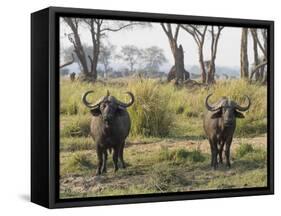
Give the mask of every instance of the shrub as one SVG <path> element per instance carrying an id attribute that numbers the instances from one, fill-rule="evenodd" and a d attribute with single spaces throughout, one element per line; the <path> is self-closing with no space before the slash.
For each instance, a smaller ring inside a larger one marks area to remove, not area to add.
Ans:
<path id="1" fill-rule="evenodd" d="M 61 128 L 60 132 L 61 137 L 80 137 L 84 136 L 85 137 L 89 136 L 90 130 L 90 118 L 91 117 L 78 115 L 78 116 L 73 117 L 69 117 L 66 119 L 68 120 L 63 122 L 63 126 Z M 61 121 L 63 121 L 62 119 Z"/>
<path id="2" fill-rule="evenodd" d="M 185 185 L 190 184 L 174 169 L 167 164 L 165 163 L 161 163 L 163 164 L 157 164 L 153 166 L 152 167 L 148 182 L 149 186 L 155 190 L 160 192 L 164 192 L 169 190 L 174 189 L 175 185 Z"/>
<path id="3" fill-rule="evenodd" d="M 185 126 L 193 132 L 195 131 L 202 134 L 202 123 L 199 119 L 205 110 L 204 101 L 208 93 L 214 93 L 209 102 L 213 103 L 223 96 L 227 96 L 241 104 L 245 103 L 243 95 L 247 94 L 251 97 L 252 104 L 249 111 L 244 112 L 246 118 L 237 120 L 237 126 L 235 134 L 236 137 L 249 137 L 261 134 L 266 133 L 267 129 L 267 113 L 266 94 L 267 96 L 266 86 L 251 84 L 244 80 L 232 80 L 222 81 L 218 80 L 216 84 L 211 86 L 207 89 L 203 88 L 199 88 L 191 90 L 186 88 L 176 88 L 171 84 L 165 84 L 149 79 L 138 80 L 138 79 L 123 78 L 118 80 L 111 80 L 105 84 L 98 82 L 92 83 L 80 82 L 78 81 L 73 83 L 68 80 L 61 80 L 60 91 L 60 110 L 61 116 L 66 116 L 71 118 L 74 116 L 85 116 L 90 117 L 89 109 L 81 102 L 81 97 L 84 92 L 88 90 L 94 90 L 93 94 L 89 95 L 89 101 L 95 101 L 105 95 L 107 89 L 115 96 L 125 102 L 127 97 L 123 92 L 130 90 L 135 94 L 136 100 L 133 106 L 128 109 L 132 122 L 132 129 L 129 135 L 146 137 L 153 136 L 161 137 L 169 135 L 174 137 L 186 133 L 178 132 L 186 130 Z M 182 121 L 189 121 L 194 118 L 194 124 L 189 123 L 183 124 Z M 176 131 L 170 131 L 177 126 L 177 135 L 172 133 Z M 73 126 L 69 126 L 77 132 L 75 128 L 75 123 Z M 185 114 L 183 115 L 175 115 L 177 114 Z"/>
<path id="4" fill-rule="evenodd" d="M 247 154 L 254 151 L 254 147 L 253 149 L 252 145 L 248 144 L 244 144 L 244 143 L 240 145 L 236 152 L 237 157 L 240 158 L 241 158 Z"/>
<path id="5" fill-rule="evenodd" d="M 254 151 L 247 154 L 242 158 L 249 161 L 252 161 L 258 163 L 262 163 L 262 165 L 265 165 L 266 164 L 267 154 L 265 150 L 261 149 L 254 149 Z"/>
<path id="6" fill-rule="evenodd" d="M 170 100 L 169 94 L 167 94 L 160 90 L 161 86 L 154 81 L 147 79 L 148 80 L 134 82 L 130 84 L 130 89 L 135 96 L 135 102 L 129 110 L 132 123 L 131 134 L 134 136 L 138 135 L 149 136 L 156 136 L 163 137 L 168 135 L 172 126 L 173 120 L 173 115 L 171 110 L 166 106 L 169 104 Z"/>
<path id="7" fill-rule="evenodd" d="M 200 115 L 196 112 L 193 112 L 187 111 L 186 114 L 187 117 L 197 117 Z"/>
<path id="8" fill-rule="evenodd" d="M 194 150 L 188 153 L 190 154 L 188 156 L 190 161 L 195 162 L 201 162 L 205 161 L 205 156 L 201 153 L 202 152 L 198 150 Z"/>
<path id="9" fill-rule="evenodd" d="M 184 106 L 181 105 L 177 107 L 179 108 L 176 109 L 176 114 L 182 114 L 184 111 Z"/>
<path id="10" fill-rule="evenodd" d="M 202 162 L 205 160 L 205 156 L 198 150 L 193 150 L 189 151 L 183 148 L 176 149 L 174 150 L 170 150 L 166 147 L 162 147 L 159 153 L 158 158 L 159 161 L 165 161 L 182 162 L 186 161 L 193 162 Z"/>
<path id="11" fill-rule="evenodd" d="M 86 153 L 78 152 L 77 153 L 73 153 L 65 162 L 66 163 L 64 167 L 63 173 L 74 173 L 83 171 L 92 170 L 94 167 L 92 162 L 89 158 L 89 157 Z"/>
<path id="12" fill-rule="evenodd" d="M 91 137 L 86 137 L 88 138 L 82 137 L 61 137 L 60 140 L 60 150 L 63 151 L 70 151 L 74 152 L 75 151 L 90 150 L 95 149 L 96 146 L 95 146 L 94 142 Z"/>
<path id="13" fill-rule="evenodd" d="M 262 162 L 264 164 L 265 160 L 266 162 L 267 155 L 266 151 L 260 148 L 253 148 L 253 146 L 249 144 L 241 144 L 238 149 L 237 148 L 236 154 L 238 158 L 242 158 L 249 161 L 260 163 Z"/>

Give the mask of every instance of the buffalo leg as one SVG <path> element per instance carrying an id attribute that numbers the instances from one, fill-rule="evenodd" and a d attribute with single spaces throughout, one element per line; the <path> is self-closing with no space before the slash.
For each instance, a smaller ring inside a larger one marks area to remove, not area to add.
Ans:
<path id="1" fill-rule="evenodd" d="M 217 169 L 218 165 L 218 160 L 217 159 L 218 153 L 218 149 L 216 145 L 214 145 L 213 161 L 213 168 L 216 169 Z"/>
<path id="2" fill-rule="evenodd" d="M 210 146 L 211 150 L 211 167 L 213 167 L 214 160 L 212 159 L 214 159 L 213 155 L 214 153 L 212 141 L 209 139 Z"/>
<path id="3" fill-rule="evenodd" d="M 100 175 L 101 174 L 101 170 L 103 163 L 103 153 L 102 149 L 98 144 L 97 146 L 97 152 L 98 164 L 96 172 L 96 175 Z"/>
<path id="4" fill-rule="evenodd" d="M 213 164 L 212 165 L 214 169 L 217 169 L 218 163 L 217 156 L 218 158 L 218 151 L 217 140 L 216 140 L 212 142 L 212 160 Z"/>
<path id="5" fill-rule="evenodd" d="M 114 148 L 113 153 L 113 160 L 115 172 L 118 170 L 118 158 L 119 148 Z"/>
<path id="6" fill-rule="evenodd" d="M 229 140 L 227 140 L 226 144 L 225 153 L 226 159 L 226 163 L 227 167 L 231 168 L 229 167 L 231 167 L 230 158 L 230 148 L 232 140 L 232 136 Z"/>
<path id="7" fill-rule="evenodd" d="M 225 143 L 224 141 L 221 141 L 219 147 L 219 163 L 222 164 L 223 164 L 223 157 L 222 159 L 223 150 Z"/>
<path id="8" fill-rule="evenodd" d="M 121 168 L 125 169 L 126 168 L 125 163 L 123 158 L 123 154 L 125 142 L 124 141 L 119 149 L 119 159 L 121 163 Z"/>
<path id="9" fill-rule="evenodd" d="M 217 145 L 217 141 L 213 139 L 214 140 L 210 139 L 209 140 L 211 151 L 211 168 L 212 166 L 215 170 L 216 169 L 218 165 L 217 158 L 218 152 Z"/>
<path id="10" fill-rule="evenodd" d="M 107 159 L 107 153 L 106 149 L 103 153 L 103 162 L 101 171 L 102 173 L 106 173 L 107 171 L 106 167 Z"/>

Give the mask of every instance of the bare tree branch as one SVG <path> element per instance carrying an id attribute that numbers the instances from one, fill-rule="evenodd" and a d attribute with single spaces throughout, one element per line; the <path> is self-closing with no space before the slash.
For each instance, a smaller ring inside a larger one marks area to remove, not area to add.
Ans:
<path id="1" fill-rule="evenodd" d="M 253 29 L 251 29 L 251 34 L 252 32 L 253 38 L 254 36 L 257 42 L 259 47 L 263 53 L 265 57 L 267 57 L 266 54 L 266 52 L 262 44 L 261 43 L 256 31 L 253 31 Z"/>
<path id="2" fill-rule="evenodd" d="M 161 26 L 166 34 L 168 34 L 168 32 L 166 28 L 164 23 L 160 23 Z"/>
<path id="3" fill-rule="evenodd" d="M 176 40 L 177 40 L 180 27 L 180 24 L 178 24 L 175 31 L 174 38 Z"/>
<path id="4" fill-rule="evenodd" d="M 267 61 L 265 61 L 261 63 L 255 66 L 256 67 L 252 70 L 251 74 L 250 79 L 252 79 L 254 75 L 259 69 L 267 64 Z"/>
<path id="5" fill-rule="evenodd" d="M 141 25 L 144 23 L 136 22 L 132 22 L 130 23 L 117 28 L 109 28 L 109 27 L 101 29 L 100 32 L 108 31 L 115 32 L 119 31 L 125 28 L 135 25 Z M 99 23 L 99 25 L 103 24 L 101 23 L 103 22 Z"/>
<path id="6" fill-rule="evenodd" d="M 72 64 L 73 62 L 74 64 L 74 54 L 73 53 L 71 54 L 72 58 L 71 60 L 59 66 L 60 69 L 67 66 Z"/>

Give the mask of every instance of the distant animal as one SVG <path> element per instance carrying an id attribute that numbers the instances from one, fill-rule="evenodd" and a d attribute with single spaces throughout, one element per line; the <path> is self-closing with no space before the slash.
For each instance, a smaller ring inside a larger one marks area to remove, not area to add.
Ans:
<path id="1" fill-rule="evenodd" d="M 75 81 L 75 76 L 76 76 L 75 72 L 72 72 L 70 75 L 70 79 L 72 82 Z"/>
<path id="2" fill-rule="evenodd" d="M 205 104 L 207 111 L 204 116 L 203 120 L 203 124 L 204 130 L 208 138 L 210 144 L 211 152 L 211 165 L 215 170 L 218 165 L 217 158 L 219 154 L 219 163 L 223 164 L 222 153 L 225 145 L 225 153 L 226 163 L 229 168 L 231 167 L 230 160 L 230 149 L 234 133 L 236 126 L 236 118 L 244 118 L 244 116 L 241 112 L 247 111 L 251 105 L 251 101 L 249 97 L 245 96 L 247 100 L 248 104 L 244 107 L 240 106 L 234 101 L 226 97 L 222 97 L 216 104 L 212 105 L 209 104 L 208 100 L 212 94 L 209 94 L 205 100 Z"/>
<path id="3" fill-rule="evenodd" d="M 128 111 L 127 113 L 127 108 L 131 106 L 134 102 L 134 95 L 130 92 L 126 92 L 131 98 L 128 104 L 120 101 L 110 94 L 108 90 L 106 96 L 100 98 L 97 102 L 92 104 L 87 101 L 87 96 L 94 91 L 88 91 L 83 94 L 82 99 L 83 103 L 89 108 L 92 115 L 91 128 L 91 135 L 95 142 L 98 160 L 98 164 L 96 172 L 97 176 L 107 171 L 106 167 L 107 157 L 107 150 L 113 149 L 113 159 L 115 171 L 119 170 L 118 169 L 118 157 L 121 164 L 121 168 L 125 168 L 125 163 L 123 157 L 123 153 L 124 149 L 125 141 L 130 131 L 131 123 L 130 117 Z"/>

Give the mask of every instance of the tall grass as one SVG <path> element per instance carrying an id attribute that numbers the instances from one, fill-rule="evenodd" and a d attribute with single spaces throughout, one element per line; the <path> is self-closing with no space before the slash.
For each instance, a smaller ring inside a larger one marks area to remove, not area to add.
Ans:
<path id="1" fill-rule="evenodd" d="M 89 171 L 90 172 L 93 170 L 94 166 L 93 162 L 91 160 L 90 156 L 86 153 L 81 152 L 77 152 L 73 154 L 66 160 L 64 160 L 64 163 L 66 164 L 61 165 L 61 174 L 65 174 L 78 173 L 85 172 Z"/>
<path id="2" fill-rule="evenodd" d="M 132 120 L 132 127 L 131 131 L 132 135 L 154 136 L 158 136 L 162 137 L 168 135 L 173 122 L 174 113 L 167 106 L 170 102 L 170 95 L 163 91 L 163 86 L 161 86 L 154 81 L 150 80 L 143 80 L 129 83 L 129 88 L 135 96 L 135 102 L 129 110 L 130 116 Z"/>
<path id="3" fill-rule="evenodd" d="M 67 136 L 73 137 L 76 128 L 79 134 L 81 127 L 85 129 L 84 124 L 89 124 L 89 120 L 91 115 L 88 109 L 82 104 L 81 99 L 82 94 L 88 90 L 94 90 L 93 94 L 89 95 L 89 100 L 94 102 L 106 94 L 107 90 L 120 100 L 124 101 L 128 100 L 128 96 L 123 92 L 132 91 L 135 96 L 135 103 L 128 109 L 132 121 L 131 136 L 153 137 L 176 136 L 179 134 L 185 134 L 192 133 L 198 136 L 203 136 L 202 123 L 202 117 L 205 110 L 204 101 L 209 92 L 214 94 L 210 99 L 211 104 L 215 102 L 221 97 L 225 96 L 229 97 L 238 103 L 243 105 L 245 99 L 243 95 L 247 95 L 251 98 L 252 104 L 249 110 L 244 113 L 245 119 L 237 119 L 237 126 L 235 136 L 254 136 L 267 132 L 267 120 L 266 87 L 256 84 L 250 84 L 243 80 L 217 81 L 217 84 L 207 89 L 203 88 L 192 89 L 184 88 L 176 88 L 171 84 L 161 84 L 154 80 L 148 79 L 139 80 L 135 79 L 125 80 L 121 80 L 114 82 L 112 81 L 105 84 L 101 83 L 91 83 L 71 82 L 67 80 L 61 80 L 60 99 L 60 111 L 64 121 L 73 121 L 62 126 L 61 132 Z M 173 134 L 176 130 L 178 134 Z M 81 134 L 85 137 L 85 132 Z"/>
<path id="4" fill-rule="evenodd" d="M 205 157 L 200 150 L 195 149 L 193 150 L 188 150 L 184 148 L 174 149 L 176 150 L 170 150 L 166 147 L 162 147 L 160 151 L 159 150 L 158 161 L 163 161 L 182 162 L 186 162 L 184 161 L 191 162 L 201 162 L 205 161 L 206 158 Z"/>
<path id="5" fill-rule="evenodd" d="M 266 162 L 267 157 L 266 152 L 264 149 L 258 148 L 254 148 L 251 144 L 243 143 L 242 143 L 236 151 L 236 156 L 240 159 L 242 159 L 254 162 Z"/>

